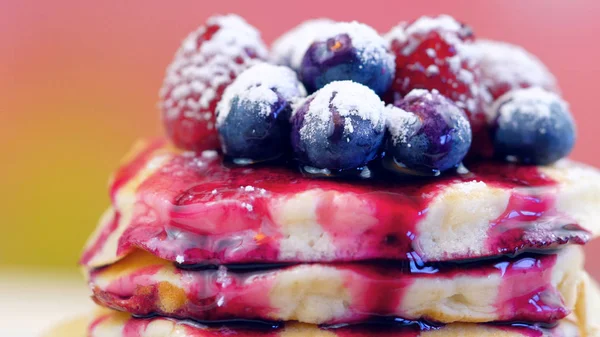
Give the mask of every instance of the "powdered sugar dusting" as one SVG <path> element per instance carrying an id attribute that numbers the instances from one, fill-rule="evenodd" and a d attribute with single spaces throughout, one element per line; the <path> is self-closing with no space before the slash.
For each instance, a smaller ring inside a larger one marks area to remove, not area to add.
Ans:
<path id="1" fill-rule="evenodd" d="M 461 36 L 468 35 L 469 29 L 449 15 L 443 14 L 435 17 L 423 16 L 409 24 L 402 22 L 393 28 L 385 37 L 387 41 L 396 40 L 402 43 L 408 42 L 409 38 L 412 36 L 423 36 L 432 31 L 440 31 L 453 33 Z"/>
<path id="2" fill-rule="evenodd" d="M 487 116 L 490 123 L 496 122 L 502 124 L 514 123 L 514 114 L 517 110 L 520 115 L 527 115 L 527 119 L 533 123 L 542 118 L 550 118 L 551 114 L 551 106 L 558 103 L 564 111 L 568 110 L 568 106 L 566 102 L 561 99 L 557 94 L 550 92 L 538 87 L 530 87 L 532 88 L 521 89 L 510 91 L 499 98 L 491 107 L 488 111 Z"/>
<path id="3" fill-rule="evenodd" d="M 423 97 L 428 100 L 432 100 L 433 99 L 432 94 L 438 94 L 439 92 L 435 89 L 431 91 L 424 89 L 413 89 L 406 95 L 405 95 L 404 99 L 407 100 L 419 98 Z"/>
<path id="4" fill-rule="evenodd" d="M 385 110 L 386 126 L 387 130 L 391 137 L 393 144 L 395 145 L 399 143 L 406 143 L 408 139 L 412 136 L 411 132 L 419 129 L 418 124 L 421 123 L 419 118 L 414 114 L 392 105 L 388 105 Z"/>
<path id="5" fill-rule="evenodd" d="M 258 105 L 261 114 L 266 115 L 271 113 L 270 106 L 278 101 L 278 95 L 287 101 L 292 101 L 297 98 L 306 96 L 306 91 L 304 87 L 298 79 L 296 73 L 290 68 L 283 66 L 277 66 L 266 63 L 259 63 L 244 71 L 235 79 L 233 83 L 226 88 L 222 97 L 216 108 L 217 120 L 217 126 L 222 125 L 231 109 L 232 100 L 236 97 L 243 102 L 250 102 Z"/>
<path id="6" fill-rule="evenodd" d="M 201 153 L 201 157 L 208 160 L 213 160 L 218 158 L 218 152 L 213 150 L 206 150 Z"/>
<path id="7" fill-rule="evenodd" d="M 451 32 L 460 33 L 463 28 L 461 24 L 452 17 L 448 15 L 443 14 L 436 17 L 423 16 L 418 19 L 408 27 L 406 32 L 410 35 L 415 34 L 426 34 L 431 31 L 435 30 L 439 30 Z"/>
<path id="8" fill-rule="evenodd" d="M 305 122 L 300 131 L 300 137 L 307 141 L 313 138 L 316 134 L 320 134 L 331 129 L 333 123 L 331 109 L 335 109 L 341 117 L 356 116 L 363 120 L 370 121 L 374 129 L 381 129 L 385 126 L 384 104 L 374 92 L 366 86 L 350 81 L 336 81 L 328 84 L 318 91 L 312 96 L 312 100 L 304 118 Z M 354 127 L 350 118 L 345 119 L 344 134 L 347 135 L 354 133 Z"/>
<path id="9" fill-rule="evenodd" d="M 395 57 L 388 49 L 388 44 L 384 38 L 380 36 L 378 32 L 368 25 L 354 21 L 350 22 L 339 22 L 325 27 L 320 33 L 316 41 L 324 42 L 328 39 L 343 34 L 347 34 L 351 39 L 353 47 L 359 51 L 359 57 L 365 60 L 371 59 L 384 61 L 387 69 L 395 69 Z"/>
<path id="10" fill-rule="evenodd" d="M 260 33 L 257 29 L 250 25 L 242 18 L 235 14 L 229 14 L 225 15 L 218 15 L 210 17 L 204 25 L 188 35 L 184 40 L 181 47 L 176 53 L 176 57 L 190 57 L 188 56 L 223 54 L 233 57 L 240 55 L 244 47 L 256 48 L 258 46 L 263 47 L 256 51 L 263 57 L 266 57 L 267 51 L 262 41 Z M 201 43 L 198 47 L 199 38 L 207 31 L 207 27 L 216 26 L 220 27 L 211 39 L 205 40 L 201 39 Z"/>
<path id="11" fill-rule="evenodd" d="M 200 121 L 209 121 L 208 129 L 212 128 L 213 112 L 210 108 L 214 100 L 219 97 L 219 90 L 230 82 L 238 74 L 255 62 L 253 58 L 265 59 L 267 55 L 267 51 L 258 31 L 237 15 L 230 14 L 222 16 L 215 16 L 208 19 L 207 24 L 188 35 L 177 52 L 173 61 L 168 67 L 163 85 L 160 91 L 161 107 L 167 120 L 177 119 L 181 114 L 188 119 Z M 203 34 L 207 33 L 207 28 L 215 25 L 219 27 L 210 39 L 204 39 Z M 256 55 L 249 55 L 247 51 L 251 51 Z"/>
<path id="12" fill-rule="evenodd" d="M 304 22 L 282 35 L 276 40 L 272 44 L 270 59 L 275 64 L 286 65 L 297 71 L 300 67 L 304 55 L 309 47 L 321 32 L 326 29 L 334 23 L 332 20 L 324 18 L 309 20 Z"/>
<path id="13" fill-rule="evenodd" d="M 480 51 L 478 55 L 482 74 L 482 81 L 488 87 L 493 87 L 496 85 L 505 85 L 509 89 L 522 87 L 523 85 L 532 86 L 539 86 L 549 90 L 557 90 L 556 79 L 542 62 L 538 58 L 521 47 L 507 43 L 488 40 L 477 40 L 476 45 Z"/>
<path id="14" fill-rule="evenodd" d="M 437 90 L 413 89 L 402 99 L 410 104 L 418 103 L 422 105 L 429 101 L 434 101 L 441 105 L 440 109 L 443 109 L 447 118 L 455 122 L 457 129 L 464 130 L 471 129 L 469 121 L 463 110 L 455 103 L 444 96 Z M 416 115 L 410 112 L 406 112 L 418 120 L 416 121 L 409 120 L 396 126 L 396 131 L 393 126 L 401 121 L 392 121 L 388 120 L 393 117 L 391 112 L 397 113 L 400 108 L 392 109 L 390 113 L 391 107 L 388 107 L 388 112 L 386 116 L 388 118 L 387 126 L 394 144 L 405 140 L 409 136 L 407 128 L 409 127 L 418 128 L 421 121 Z M 459 132 L 456 136 L 462 141 L 466 141 L 464 133 Z M 406 115 L 399 114 L 397 119 L 401 118 L 406 119 Z"/>
<path id="15" fill-rule="evenodd" d="M 480 75 L 477 66 L 479 48 L 472 43 L 470 38 L 472 34 L 470 28 L 462 24 L 447 14 L 435 17 L 424 16 L 409 24 L 402 22 L 391 30 L 386 37 L 391 47 L 398 48 L 396 52 L 398 57 L 404 57 L 409 62 L 403 65 L 408 73 L 421 71 L 429 78 L 437 82 L 439 76 L 444 76 L 443 85 L 451 92 L 455 91 L 459 94 L 450 97 L 458 106 L 472 114 L 480 112 L 478 101 L 489 101 L 489 95 L 486 90 L 483 90 L 478 80 Z M 411 58 L 413 54 L 429 36 L 430 32 L 436 32 L 442 40 L 446 42 L 447 46 L 433 45 L 419 51 L 425 53 L 424 56 L 430 59 L 425 66 L 418 61 Z M 409 92 L 415 85 L 411 80 L 410 75 L 396 79 L 399 84 L 399 92 Z M 443 75 L 448 71 L 453 75 L 451 76 Z"/>
<path id="16" fill-rule="evenodd" d="M 393 40 L 402 41 L 406 41 L 407 39 L 406 30 L 409 25 L 409 22 L 405 21 L 401 21 L 395 26 L 387 33 L 383 35 L 383 37 L 388 43 L 389 44 Z"/>

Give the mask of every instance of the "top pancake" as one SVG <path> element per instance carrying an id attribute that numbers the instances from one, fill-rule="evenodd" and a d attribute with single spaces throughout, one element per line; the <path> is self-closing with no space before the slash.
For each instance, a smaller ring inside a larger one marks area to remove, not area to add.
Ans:
<path id="1" fill-rule="evenodd" d="M 520 166 L 494 162 L 469 164 L 470 172 L 425 180 L 374 179 L 361 181 L 346 181 L 303 177 L 297 170 L 281 167 L 227 167 L 213 151 L 197 154 L 176 150 L 164 140 L 138 142 L 113 178 L 110 191 L 112 203 L 86 247 L 81 263 L 88 267 L 97 267 L 113 263 L 136 248 L 144 249 L 162 258 L 183 264 L 277 262 L 322 262 L 379 259 L 408 259 L 416 262 L 473 259 L 532 250 L 552 249 L 568 243 L 583 244 L 600 231 L 596 218 L 600 217 L 600 174 L 596 169 L 570 161 L 562 161 L 550 167 Z"/>

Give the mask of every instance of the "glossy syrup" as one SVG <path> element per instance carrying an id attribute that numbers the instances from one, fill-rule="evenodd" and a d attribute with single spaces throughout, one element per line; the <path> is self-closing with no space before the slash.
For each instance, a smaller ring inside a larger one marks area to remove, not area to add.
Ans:
<path id="1" fill-rule="evenodd" d="M 355 325 L 322 326 L 318 328 L 339 337 L 364 337 L 368 336 L 387 337 L 418 337 L 422 331 L 437 330 L 444 326 L 431 326 L 423 322 L 396 322 L 384 321 Z M 227 324 L 210 324 L 200 323 L 188 320 L 179 320 L 174 323 L 185 331 L 185 337 L 220 337 L 229 336 L 252 337 L 275 337 L 280 336 L 284 325 L 273 326 L 273 328 L 258 328 L 253 325 L 247 326 L 239 325 L 235 321 L 233 325 Z M 522 324 L 505 324 L 499 325 L 489 325 L 493 328 L 503 330 L 524 336 L 533 337 L 551 336 L 560 337 L 553 328 Z M 141 337 L 154 318 L 132 318 L 124 322 L 122 333 L 119 337 Z M 105 316 L 98 319 L 89 327 L 90 336 L 94 336 L 95 328 L 109 317 Z M 266 322 L 265 326 L 270 325 Z M 315 331 L 306 331 L 310 333 Z"/>
<path id="2" fill-rule="evenodd" d="M 85 265 L 94 257 L 94 254 L 102 249 L 102 247 L 108 238 L 113 232 L 117 230 L 119 224 L 120 216 L 120 212 L 114 212 L 107 226 L 101 229 L 101 232 L 91 246 L 86 249 L 82 255 L 80 262 Z"/>
<path id="3" fill-rule="evenodd" d="M 346 302 L 344 311 L 322 321 L 328 324 L 356 322 L 371 322 L 375 319 L 380 323 L 384 321 L 425 323 L 430 317 L 413 317 L 411 311 L 405 311 L 405 301 L 415 301 L 406 297 L 412 289 L 419 291 L 419 285 L 433 278 L 441 284 L 450 284 L 466 277 L 472 277 L 474 282 L 485 282 L 489 279 L 499 278 L 499 285 L 490 291 L 495 309 L 493 313 L 496 320 L 552 323 L 563 318 L 569 313 L 558 290 L 553 285 L 552 278 L 557 255 L 524 254 L 516 258 L 497 258 L 484 261 L 461 263 L 431 263 L 416 265 L 389 261 L 375 261 L 348 263 L 335 263 L 317 267 L 326 269 L 316 269 L 312 266 L 300 265 L 288 266 L 281 269 L 258 269 L 241 273 L 229 270 L 224 266 L 214 269 L 186 270 L 173 270 L 162 260 L 154 258 L 155 263 L 150 263 L 114 276 L 109 267 L 110 283 L 103 277 L 104 269 L 98 269 L 91 274 L 90 284 L 107 284 L 101 287 L 93 287 L 94 297 L 101 305 L 143 316 L 154 314 L 205 321 L 223 320 L 239 318 L 257 320 L 289 318 L 279 314 L 279 310 L 272 297 L 279 281 L 302 274 L 310 275 L 305 282 L 313 282 L 319 273 L 326 270 L 329 276 L 335 270 L 334 277 L 321 279 L 319 287 L 326 293 L 339 293 L 337 280 L 341 280 L 350 299 Z M 176 291 L 169 287 L 164 296 L 160 294 L 164 281 L 179 285 Z M 131 261 L 138 261 L 144 257 L 134 254 L 123 260 L 126 265 Z M 166 300 L 179 304 L 176 308 L 166 309 L 162 304 Z M 300 292 L 297 301 L 305 301 Z M 114 270 L 122 270 L 122 266 L 115 266 Z M 328 290 L 330 279 L 334 281 Z M 152 278 L 156 274 L 160 274 L 159 278 Z"/>
<path id="4" fill-rule="evenodd" d="M 124 254 L 136 247 L 150 251 L 165 259 L 186 264 L 260 263 L 336 261 L 350 261 L 376 259 L 404 259 L 414 252 L 413 242 L 419 234 L 417 224 L 426 215 L 430 202 L 444 187 L 456 182 L 482 181 L 491 186 L 512 189 L 513 195 L 504 214 L 490 224 L 487 243 L 488 251 L 482 257 L 504 254 L 517 254 L 523 251 L 552 248 L 565 243 L 585 243 L 590 235 L 570 219 L 556 212 L 554 206 L 555 183 L 535 167 L 493 162 L 476 162 L 468 165 L 470 172 L 466 174 L 451 174 L 436 178 L 407 181 L 388 177 L 359 180 L 314 179 L 304 176 L 296 170 L 286 167 L 232 167 L 223 165 L 220 158 L 209 160 L 200 155 L 187 154 L 177 154 L 138 187 L 134 217 L 119 240 L 118 254 Z M 335 249 L 333 255 L 307 258 L 301 255 L 281 257 L 281 243 L 286 235 L 272 213 L 273 200 L 282 200 L 315 188 L 323 191 L 315 202 L 315 211 L 318 222 L 331 239 Z M 151 151 L 166 146 L 162 140 L 151 144 L 122 169 L 117 172 L 111 191 L 115 193 L 142 167 L 152 158 Z M 347 192 L 360 197 L 347 200 L 356 204 L 357 209 L 370 210 L 371 214 L 355 214 L 351 212 L 336 212 L 338 206 L 354 209 L 352 204 L 340 204 L 339 194 L 333 192 Z M 86 256 L 93 256 L 101 242 L 85 252 Z M 466 256 L 451 256 L 452 260 L 472 258 Z M 545 226 L 531 226 L 542 222 Z"/>

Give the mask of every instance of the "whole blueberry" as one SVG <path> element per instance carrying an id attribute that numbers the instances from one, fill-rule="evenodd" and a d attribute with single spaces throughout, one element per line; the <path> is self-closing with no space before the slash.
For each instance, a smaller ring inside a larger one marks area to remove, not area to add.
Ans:
<path id="1" fill-rule="evenodd" d="M 494 151 L 496 156 L 507 161 L 539 165 L 548 165 L 568 155 L 573 148 L 576 138 L 576 130 L 574 121 L 566 103 L 556 94 L 537 87 L 513 90 L 503 95 L 491 107 L 489 116 L 493 132 Z"/>
<path id="2" fill-rule="evenodd" d="M 283 34 L 273 42 L 270 52 L 270 61 L 276 64 L 289 66 L 295 71 L 299 71 L 304 54 L 309 47 L 321 33 L 335 22 L 326 18 L 318 18 L 305 21 Z"/>
<path id="3" fill-rule="evenodd" d="M 377 156 L 385 134 L 384 104 L 374 92 L 365 86 L 351 81 L 339 81 L 330 83 L 312 95 L 299 107 L 294 112 L 291 119 L 291 143 L 296 159 L 306 166 L 322 169 L 343 170 L 363 167 Z"/>
<path id="4" fill-rule="evenodd" d="M 458 106 L 435 90 L 431 92 L 426 90 L 414 89 L 394 106 L 389 106 L 386 111 L 388 135 L 385 150 L 384 164 L 387 168 L 404 174 L 427 175 L 437 175 L 444 171 L 458 166 L 467 154 L 472 141 L 472 132 L 467 116 Z"/>
<path id="5" fill-rule="evenodd" d="M 305 86 L 309 92 L 313 92 L 334 81 L 351 80 L 369 87 L 378 95 L 384 94 L 391 86 L 395 73 L 395 57 L 387 48 L 385 40 L 376 33 L 371 27 L 355 22 L 350 23 L 337 23 L 329 26 L 317 40 L 312 43 L 304 55 L 300 68 L 300 76 Z"/>
<path id="6" fill-rule="evenodd" d="M 225 155 L 240 164 L 247 164 L 275 159 L 283 155 L 289 148 L 289 118 L 292 111 L 292 103 L 306 95 L 305 90 L 293 71 L 286 67 L 260 63 L 241 73 L 231 85 L 227 87 L 220 102 L 217 106 L 217 127 L 222 150 Z"/>

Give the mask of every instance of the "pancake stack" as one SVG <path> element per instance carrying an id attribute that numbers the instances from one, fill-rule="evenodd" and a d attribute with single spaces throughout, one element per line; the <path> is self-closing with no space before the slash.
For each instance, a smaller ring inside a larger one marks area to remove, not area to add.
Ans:
<path id="1" fill-rule="evenodd" d="M 315 180 L 283 168 L 243 168 L 223 166 L 219 157 L 206 152 L 196 157 L 176 149 L 163 140 L 139 142 L 111 181 L 112 204 L 87 246 L 82 261 L 96 303 L 115 311 L 102 311 L 89 327 L 89 337 L 171 336 L 219 336 L 235 331 L 238 335 L 325 336 L 335 335 L 370 336 L 467 336 L 597 336 L 597 288 L 583 270 L 583 253 L 580 246 L 599 231 L 595 222 L 600 186 L 600 174 L 594 169 L 567 160 L 548 167 L 522 167 L 506 164 L 473 166 L 470 173 L 427 182 L 377 185 L 366 183 Z"/>
<path id="2" fill-rule="evenodd" d="M 600 336 L 600 292 L 585 270 L 582 246 L 600 233 L 600 171 L 566 159 L 547 165 L 522 165 L 494 160 L 475 160 L 457 171 L 436 177 L 413 179 L 380 178 L 364 179 L 317 178 L 284 165 L 235 165 L 214 149 L 189 151 L 164 138 L 138 141 L 110 181 L 111 204 L 85 248 L 81 263 L 94 300 L 101 308 L 92 317 L 58 329 L 52 336 L 124 337 L 311 336 L 380 337 L 421 336 Z"/>

